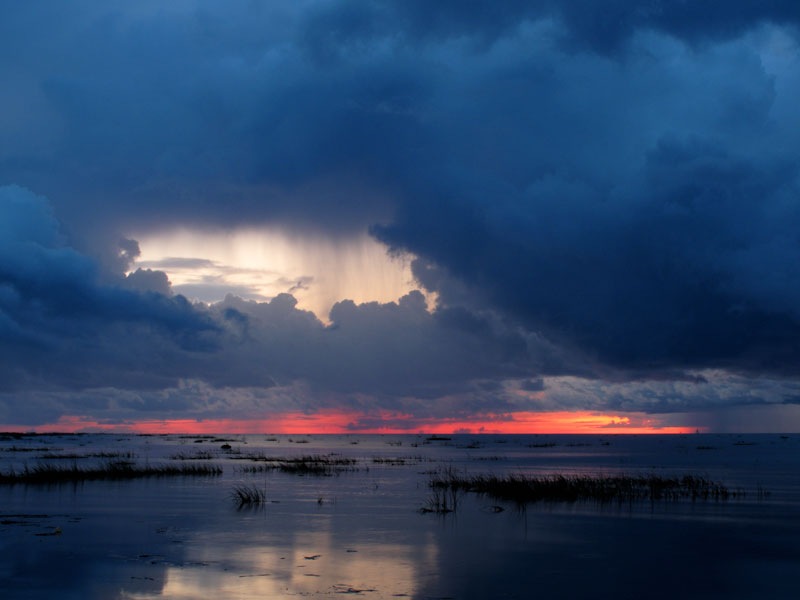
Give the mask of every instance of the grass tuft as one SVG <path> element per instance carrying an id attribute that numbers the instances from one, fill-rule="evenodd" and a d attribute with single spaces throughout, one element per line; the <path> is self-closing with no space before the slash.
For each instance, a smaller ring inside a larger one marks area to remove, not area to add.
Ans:
<path id="1" fill-rule="evenodd" d="M 442 515 L 457 511 L 459 498 L 462 495 L 463 491 L 457 488 L 432 487 L 426 505 L 418 510 L 421 513 L 434 513 Z"/>
<path id="2" fill-rule="evenodd" d="M 242 507 L 263 504 L 267 502 L 266 491 L 254 485 L 241 485 L 233 488 L 231 496 L 234 501 L 240 508 Z"/>

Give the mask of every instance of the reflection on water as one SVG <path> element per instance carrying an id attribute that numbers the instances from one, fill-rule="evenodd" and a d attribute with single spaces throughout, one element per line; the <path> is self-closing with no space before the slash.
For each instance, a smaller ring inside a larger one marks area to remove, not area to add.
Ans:
<path id="1" fill-rule="evenodd" d="M 300 446 L 286 437 L 234 436 L 230 451 L 208 438 L 86 436 L 44 436 L 0 441 L 0 470 L 38 463 L 37 455 L 88 455 L 71 461 L 103 461 L 95 456 L 114 451 L 136 454 L 136 461 L 162 463 L 203 449 L 206 459 L 223 467 L 222 477 L 99 481 L 50 486 L 0 485 L 0 598 L 35 598 L 141 599 L 334 597 L 407 598 L 795 598 L 800 561 L 800 436 L 453 436 L 452 440 L 429 442 L 420 436 L 316 436 Z M 430 472 L 444 467 L 474 473 L 700 473 L 747 491 L 745 498 L 726 502 L 547 503 L 524 507 L 507 504 L 497 513 L 497 500 L 463 494 L 455 514 L 419 514 L 428 497 Z M 301 476 L 276 470 L 252 474 L 241 471 L 242 464 L 268 464 L 263 458 L 320 455 L 354 458 L 358 469 L 327 477 Z M 245 483 L 263 487 L 268 503 L 240 511 L 229 496 L 233 486 Z"/>
<path id="2" fill-rule="evenodd" d="M 231 572 L 218 565 L 202 562 L 203 568 L 168 567 L 163 588 L 155 594 L 131 594 L 130 598 L 149 598 L 161 596 L 175 599 L 202 598 L 213 588 L 217 597 L 232 598 L 277 598 L 286 595 L 312 596 L 318 594 L 341 593 L 359 594 L 370 593 L 375 597 L 403 595 L 413 597 L 417 596 L 418 565 L 436 563 L 436 546 L 430 542 L 416 547 L 406 545 L 380 544 L 362 545 L 359 550 L 337 547 L 329 532 L 314 532 L 294 540 L 290 547 L 255 545 L 240 548 L 229 562 L 237 568 Z"/>

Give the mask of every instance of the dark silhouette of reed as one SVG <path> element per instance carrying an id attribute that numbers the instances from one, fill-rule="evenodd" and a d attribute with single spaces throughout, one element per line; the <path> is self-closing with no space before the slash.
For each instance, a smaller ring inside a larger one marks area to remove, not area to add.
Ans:
<path id="1" fill-rule="evenodd" d="M 129 461 L 114 461 L 93 467 L 83 467 L 76 464 L 65 466 L 46 463 L 38 464 L 31 467 L 27 465 L 20 471 L 12 469 L 0 474 L 0 484 L 45 484 L 65 482 L 100 480 L 118 480 L 153 477 L 192 476 L 216 476 L 222 474 L 222 470 L 219 466 L 207 465 L 137 465 Z"/>
<path id="2" fill-rule="evenodd" d="M 610 476 L 570 475 L 527 476 L 521 475 L 460 475 L 450 470 L 436 473 L 430 481 L 430 488 L 479 493 L 499 500 L 512 501 L 521 504 L 543 501 L 553 501 L 570 502 L 592 500 L 596 501 L 675 500 L 683 499 L 720 501 L 742 495 L 742 491 L 731 491 L 722 484 L 697 475 L 685 475 L 678 477 L 664 477 L 653 475 L 614 475 Z"/>
<path id="3" fill-rule="evenodd" d="M 300 475 L 311 475 L 330 476 L 341 472 L 359 470 L 356 466 L 358 460 L 351 458 L 339 457 L 328 455 L 308 455 L 296 457 L 268 457 L 263 455 L 250 459 L 263 464 L 239 466 L 238 472 L 246 473 L 258 473 L 275 470 L 282 472 Z"/>
<path id="4" fill-rule="evenodd" d="M 231 495 L 234 502 L 241 508 L 248 506 L 263 504 L 267 502 L 266 491 L 254 485 L 241 485 L 233 488 Z"/>

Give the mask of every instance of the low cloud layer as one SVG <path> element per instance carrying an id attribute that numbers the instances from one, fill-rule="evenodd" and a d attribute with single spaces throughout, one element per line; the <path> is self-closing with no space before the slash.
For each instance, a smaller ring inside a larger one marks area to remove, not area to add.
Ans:
<path id="1" fill-rule="evenodd" d="M 800 92 L 800 10 L 796 1 L 672 2 L 648 1 L 420 2 L 164 3 L 83 1 L 66 8 L 29 2 L 5 6 L 0 21 L 0 77 L 0 185 L 5 185 L 0 204 L 0 385 L 6 393 L 179 389 L 179 381 L 199 381 L 216 389 L 280 389 L 301 384 L 319 399 L 364 394 L 389 410 L 414 397 L 420 411 L 458 399 L 466 408 L 514 406 L 508 382 L 528 381 L 529 393 L 557 397 L 547 377 L 576 376 L 588 385 L 651 385 L 662 400 L 679 384 L 686 408 L 706 406 L 710 392 L 695 374 L 711 372 L 794 385 L 800 363 L 800 168 L 800 125 L 795 104 Z M 414 274 L 422 290 L 439 299 L 436 311 L 427 311 L 416 292 L 395 303 L 355 304 L 339 297 L 326 326 L 284 294 L 262 303 L 230 297 L 212 306 L 193 305 L 176 292 L 157 264 L 124 276 L 138 251 L 131 233 L 163 231 L 177 226 L 235 229 L 245 224 L 349 241 L 367 232 L 391 249 L 415 256 Z M 646 411 L 670 412 L 666 400 L 629 404 Z M 741 402 L 723 394 L 712 412 Z M 612 410 L 615 405 L 598 399 L 587 404 Z"/>

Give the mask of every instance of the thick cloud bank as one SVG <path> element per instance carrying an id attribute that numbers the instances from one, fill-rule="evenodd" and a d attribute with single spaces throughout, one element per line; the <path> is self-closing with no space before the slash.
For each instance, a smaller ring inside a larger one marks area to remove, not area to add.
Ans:
<path id="1" fill-rule="evenodd" d="M 34 417 L 21 399 L 27 393 L 71 390 L 77 396 L 86 389 L 126 390 L 141 393 L 181 387 L 183 380 L 195 380 L 213 388 L 289 388 L 299 384 L 317 396 L 302 408 L 338 407 L 350 396 L 373 397 L 372 408 L 399 409 L 403 398 L 430 399 L 471 390 L 477 381 L 524 377 L 542 370 L 565 371 L 558 352 L 538 337 L 491 316 L 449 307 L 430 313 L 420 292 L 412 292 L 396 303 L 356 305 L 348 299 L 333 306 L 328 327 L 311 312 L 298 310 L 293 296 L 284 293 L 267 302 L 245 301 L 232 296 L 215 305 L 191 304 L 182 296 L 171 294 L 163 272 L 138 270 L 126 276 L 106 271 L 96 262 L 66 245 L 46 201 L 19 187 L 0 187 L 0 222 L 3 226 L 0 253 L 0 393 L 5 393 L 6 409 L 0 420 L 46 420 L 55 416 L 37 405 Z M 188 404 L 167 405 L 160 410 L 188 409 Z M 117 393 L 107 396 L 105 409 Z"/>
<path id="2" fill-rule="evenodd" d="M 6 390 L 57 388 L 173 389 L 184 378 L 214 386 L 252 386 L 277 390 L 293 381 L 335 394 L 428 398 L 460 393 L 501 407 L 511 396 L 472 389 L 478 380 L 497 382 L 568 374 L 612 382 L 695 381 L 699 371 L 792 382 L 800 369 L 800 127 L 795 101 L 800 95 L 800 5 L 794 1 L 673 2 L 652 0 L 492 2 L 335 2 L 320 0 L 287 3 L 84 2 L 64 7 L 27 1 L 2 7 L 0 77 L 0 184 L 20 184 L 3 190 L 0 291 L 1 382 Z M 163 272 L 120 273 L 138 249 L 118 246 L 121 238 L 171 225 L 230 227 L 260 223 L 347 237 L 369 232 L 389 247 L 414 254 L 418 284 L 439 297 L 439 309 L 427 313 L 417 293 L 389 305 L 338 303 L 329 328 L 282 296 L 261 304 L 231 298 L 212 307 L 194 306 L 172 293 Z"/>

